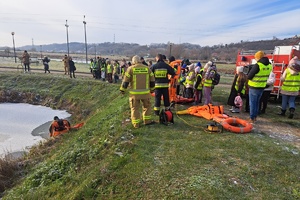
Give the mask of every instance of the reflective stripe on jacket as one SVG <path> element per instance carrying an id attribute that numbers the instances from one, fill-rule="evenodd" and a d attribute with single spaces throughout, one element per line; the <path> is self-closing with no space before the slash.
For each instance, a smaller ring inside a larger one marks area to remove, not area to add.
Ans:
<path id="1" fill-rule="evenodd" d="M 121 91 L 125 91 L 130 82 L 130 86 L 129 93 L 132 95 L 139 95 L 150 94 L 150 90 L 154 90 L 154 80 L 155 82 L 154 76 L 151 70 L 146 66 L 141 64 L 137 64 L 137 65 L 130 66 L 125 73 L 125 76 L 122 84 L 120 89 Z"/>
<path id="2" fill-rule="evenodd" d="M 285 81 L 284 79 L 283 83 L 281 87 L 281 91 L 282 90 L 290 92 L 296 92 L 300 90 L 300 73 L 295 74 L 291 74 L 290 70 L 289 69 L 288 67 L 287 70 Z"/>
<path id="3" fill-rule="evenodd" d="M 238 91 L 239 91 L 239 88 L 238 83 L 239 77 L 238 77 L 235 84 L 235 90 Z M 244 83 L 242 90 L 241 89 L 241 94 L 245 94 L 246 88 L 245 84 Z"/>

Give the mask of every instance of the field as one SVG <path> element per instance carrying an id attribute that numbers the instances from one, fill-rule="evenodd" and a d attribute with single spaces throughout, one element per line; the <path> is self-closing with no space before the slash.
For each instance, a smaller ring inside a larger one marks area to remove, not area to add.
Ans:
<path id="1" fill-rule="evenodd" d="M 17 102 L 24 102 L 43 105 L 58 109 L 67 109 L 72 115 L 72 123 L 84 121 L 86 125 L 81 129 L 48 141 L 35 147 L 18 164 L 22 163 L 21 171 L 15 173 L 16 180 L 13 188 L 6 190 L 3 199 L 300 199 L 300 174 L 299 115 L 297 111 L 293 120 L 277 116 L 280 104 L 275 102 L 270 102 L 266 114 L 260 116 L 251 133 L 247 134 L 236 134 L 225 131 L 218 134 L 207 133 L 205 129 L 209 121 L 189 115 L 176 115 L 176 111 L 187 109 L 189 105 L 176 105 L 173 111 L 175 120 L 173 125 L 167 126 L 160 124 L 133 129 L 130 123 L 130 114 L 127 95 L 123 96 L 119 95 L 119 84 L 111 84 L 94 79 L 90 76 L 82 75 L 75 79 L 70 79 L 61 72 L 44 74 L 39 71 L 30 73 L 14 72 L 0 70 L 0 85 L 1 101 L 7 100 Z M 229 108 L 226 104 L 233 76 L 229 71 L 234 71 L 234 65 L 219 65 L 222 81 L 213 91 L 213 100 L 216 105 L 224 105 L 227 113 Z M 62 62 L 50 62 L 50 69 L 62 70 Z M 78 64 L 77 71 L 88 72 L 86 64 Z M 243 119 L 248 118 L 248 113 L 234 114 Z M 36 96 L 40 97 L 38 102 Z"/>

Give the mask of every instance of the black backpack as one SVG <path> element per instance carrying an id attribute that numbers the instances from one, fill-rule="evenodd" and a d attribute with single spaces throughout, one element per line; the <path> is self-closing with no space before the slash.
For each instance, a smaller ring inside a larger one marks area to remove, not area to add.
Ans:
<path id="1" fill-rule="evenodd" d="M 212 80 L 212 84 L 214 85 L 218 85 L 219 84 L 221 75 L 216 71 L 214 76 Z"/>

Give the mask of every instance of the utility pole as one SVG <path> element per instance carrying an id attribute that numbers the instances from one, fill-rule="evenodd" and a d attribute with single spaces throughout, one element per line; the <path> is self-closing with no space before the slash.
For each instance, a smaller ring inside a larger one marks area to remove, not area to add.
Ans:
<path id="1" fill-rule="evenodd" d="M 83 19 L 84 28 L 85 40 L 85 44 L 86 58 L 86 63 L 88 63 L 87 47 L 87 38 L 86 31 L 86 27 L 85 14 L 84 16 L 84 21 Z"/>
<path id="2" fill-rule="evenodd" d="M 172 53 L 171 55 L 172 49 L 172 43 L 169 43 L 169 57 L 171 57 Z"/>
<path id="3" fill-rule="evenodd" d="M 17 63 L 16 58 L 15 44 L 15 42 L 14 38 L 15 32 L 11 32 L 13 41 L 13 47 L 14 51 L 15 63 Z"/>
<path id="4" fill-rule="evenodd" d="M 41 58 L 42 60 L 42 45 L 40 45 L 40 48 Z"/>
<path id="5" fill-rule="evenodd" d="M 67 21 L 66 19 L 66 24 L 65 24 L 67 36 L 67 52 L 69 58 L 69 41 L 68 30 L 69 24 L 68 26 Z"/>

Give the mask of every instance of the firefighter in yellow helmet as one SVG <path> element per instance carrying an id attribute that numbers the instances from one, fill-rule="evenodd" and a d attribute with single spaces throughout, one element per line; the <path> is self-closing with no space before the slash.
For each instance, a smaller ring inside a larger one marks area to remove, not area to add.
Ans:
<path id="1" fill-rule="evenodd" d="M 152 111 L 151 107 L 151 103 L 150 101 L 151 97 L 150 93 L 154 91 L 155 87 L 155 79 L 153 74 L 149 67 L 142 64 L 139 56 L 135 55 L 132 59 L 132 64 L 126 71 L 120 89 L 121 93 L 124 94 L 128 86 L 130 86 L 129 93 L 129 102 L 131 110 L 131 120 L 134 128 L 139 128 L 141 122 L 140 113 L 139 109 L 142 102 L 142 115 L 145 126 L 146 125 L 154 124 L 154 121 L 152 121 L 151 116 Z"/>

